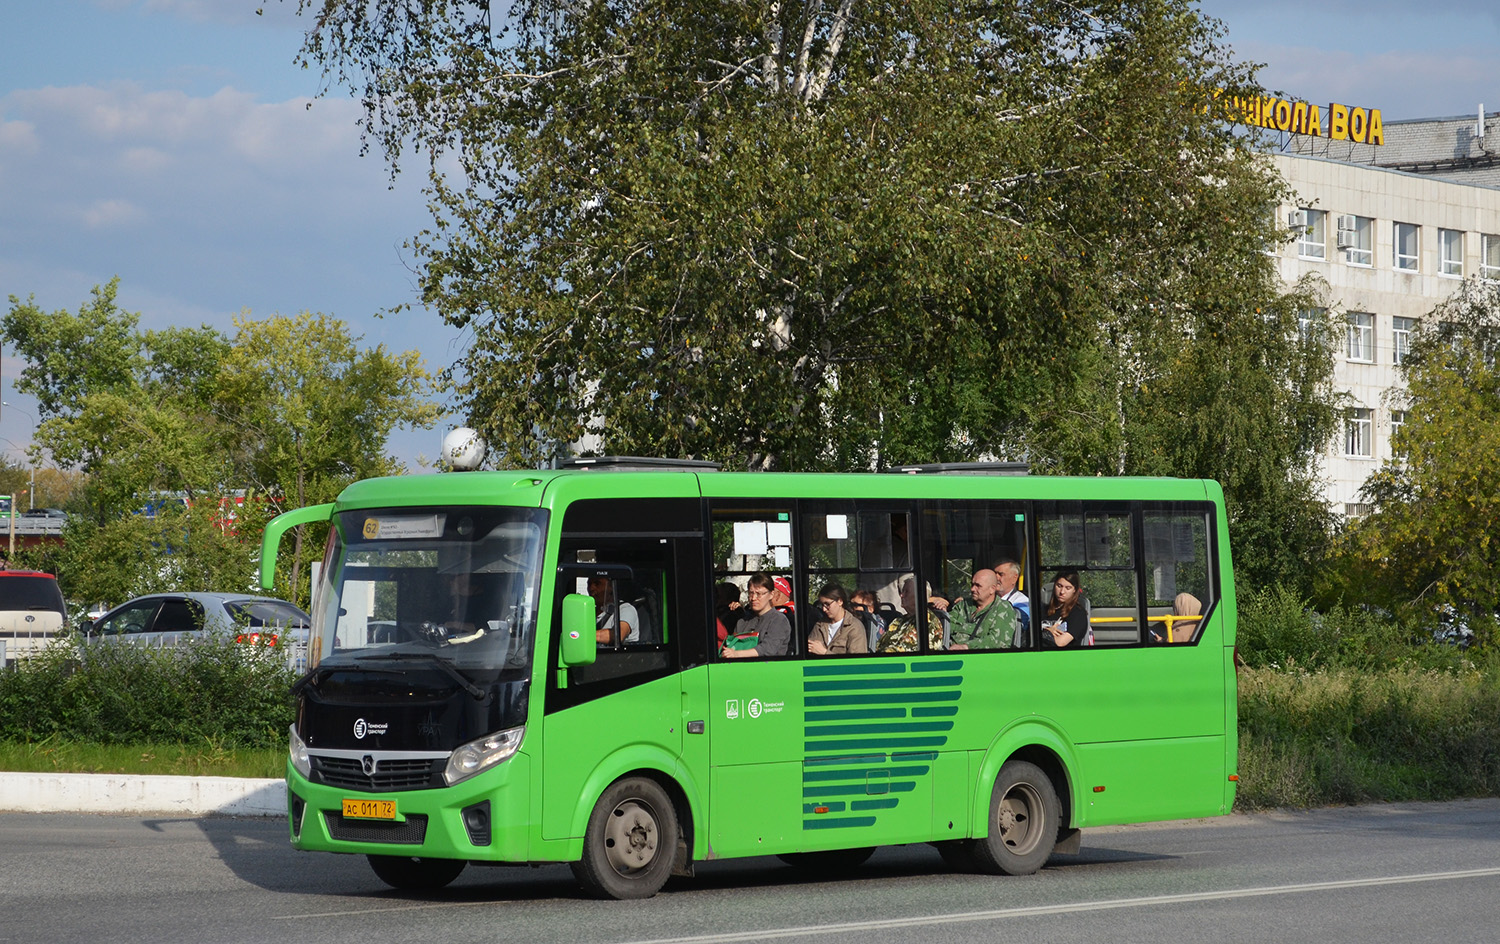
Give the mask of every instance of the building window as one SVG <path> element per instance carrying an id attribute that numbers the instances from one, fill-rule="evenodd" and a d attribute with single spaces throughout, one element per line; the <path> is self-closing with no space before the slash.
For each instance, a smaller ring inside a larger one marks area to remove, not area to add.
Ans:
<path id="1" fill-rule="evenodd" d="M 1439 234 L 1440 264 L 1439 271 L 1441 275 L 1463 277 L 1463 232 L 1458 230 L 1440 229 Z"/>
<path id="2" fill-rule="evenodd" d="M 1293 213 L 1294 225 L 1299 231 L 1297 246 L 1299 257 L 1320 260 L 1326 259 L 1326 211 L 1304 208 Z"/>
<path id="3" fill-rule="evenodd" d="M 1417 225 L 1397 222 L 1394 226 L 1394 267 L 1399 270 L 1417 271 L 1419 267 L 1419 229 Z"/>
<path id="4" fill-rule="evenodd" d="M 1351 361 L 1370 362 L 1374 361 L 1374 315 L 1367 313 L 1350 313 L 1347 322 L 1347 359 Z"/>
<path id="5" fill-rule="evenodd" d="M 1345 252 L 1345 260 L 1348 264 L 1360 266 L 1373 266 L 1373 219 L 1349 214 L 1338 216 L 1337 246 Z"/>
<path id="6" fill-rule="evenodd" d="M 1368 503 L 1344 503 L 1344 509 L 1345 517 L 1350 518 L 1356 518 L 1363 517 L 1371 513 L 1373 507 Z"/>
<path id="7" fill-rule="evenodd" d="M 1401 317 L 1396 317 L 1392 319 L 1393 333 L 1393 363 L 1397 365 L 1403 364 L 1410 347 L 1411 334 L 1416 325 L 1416 319 Z"/>
<path id="8" fill-rule="evenodd" d="M 1405 445 L 1399 440 L 1399 435 L 1407 420 L 1407 410 L 1392 410 L 1390 423 L 1391 429 L 1391 455 L 1397 457 L 1405 457 L 1406 453 Z"/>
<path id="9" fill-rule="evenodd" d="M 1484 234 L 1482 239 L 1481 270 L 1480 274 L 1481 278 L 1489 280 L 1500 280 L 1500 235 Z"/>
<path id="10" fill-rule="evenodd" d="M 1373 455 L 1372 444 L 1372 410 L 1364 408 L 1357 408 L 1349 411 L 1345 416 L 1344 441 L 1344 456 L 1367 459 Z"/>
<path id="11" fill-rule="evenodd" d="M 1301 309 L 1298 314 L 1298 333 L 1300 341 L 1305 344 L 1321 340 L 1324 336 L 1326 317 L 1326 309 L 1320 308 Z"/>

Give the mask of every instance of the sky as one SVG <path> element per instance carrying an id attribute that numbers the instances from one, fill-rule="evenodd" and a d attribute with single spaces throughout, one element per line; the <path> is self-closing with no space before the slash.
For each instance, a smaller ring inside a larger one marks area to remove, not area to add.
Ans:
<path id="1" fill-rule="evenodd" d="M 380 156 L 360 157 L 357 104 L 338 88 L 322 98 L 320 75 L 294 62 L 307 25 L 295 15 L 295 2 L 252 0 L 0 0 L 7 49 L 0 61 L 0 297 L 33 298 L 43 310 L 78 310 L 95 285 L 120 277 L 119 304 L 149 328 L 208 324 L 229 332 L 235 317 L 319 311 L 343 319 L 367 344 L 420 352 L 433 371 L 453 363 L 466 349 L 467 337 L 421 307 L 381 317 L 394 306 L 416 303 L 416 281 L 404 243 L 429 222 L 419 174 L 405 173 L 392 182 Z M 1236 59 L 1264 64 L 1260 81 L 1291 98 L 1382 109 L 1383 120 L 1473 114 L 1481 102 L 1500 112 L 1500 17 L 1496 0 L 1447 0 L 1433 7 L 1404 0 L 1202 0 L 1202 11 L 1222 21 Z M 6 350 L 0 366 L 0 449 L 19 459 L 35 428 L 35 404 L 11 387 L 21 365 Z M 461 421 L 452 416 L 433 431 L 397 431 L 390 450 L 415 470 L 438 453 L 442 432 Z"/>

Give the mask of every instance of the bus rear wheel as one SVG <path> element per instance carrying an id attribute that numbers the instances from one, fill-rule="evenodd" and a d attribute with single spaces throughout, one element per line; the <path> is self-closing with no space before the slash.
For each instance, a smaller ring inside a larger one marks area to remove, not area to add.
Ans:
<path id="1" fill-rule="evenodd" d="M 367 859 L 376 876 L 393 888 L 404 890 L 432 890 L 444 887 L 457 878 L 467 864 L 465 860 L 379 855 L 368 855 Z"/>
<path id="2" fill-rule="evenodd" d="M 670 876 L 679 839 L 677 816 L 672 802 L 660 785 L 647 778 L 633 777 L 619 780 L 604 791 L 591 814 L 586 831 L 582 859 L 571 866 L 575 876 L 590 894 L 596 897 L 623 900 L 653 897 Z"/>
<path id="3" fill-rule="evenodd" d="M 1036 872 L 1048 861 L 1054 849 L 1060 826 L 1060 805 L 1053 783 L 1042 769 L 1026 761 L 1012 760 L 1003 764 L 993 787 L 990 807 L 987 838 L 974 841 L 971 850 L 974 865 L 981 871 L 991 874 L 1026 875 Z"/>

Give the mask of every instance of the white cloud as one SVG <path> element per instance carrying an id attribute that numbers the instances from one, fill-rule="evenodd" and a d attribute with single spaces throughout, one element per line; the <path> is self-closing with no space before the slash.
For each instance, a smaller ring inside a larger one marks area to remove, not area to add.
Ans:
<path id="1" fill-rule="evenodd" d="M 127 200 L 121 199 L 105 199 L 96 201 L 84 209 L 81 214 L 84 224 L 91 229 L 116 227 L 139 222 L 144 219 L 145 215 L 141 208 Z"/>
<path id="2" fill-rule="evenodd" d="M 35 132 L 35 126 L 29 121 L 0 121 L 0 157 L 8 152 L 14 154 L 19 152 L 34 153 L 38 145 Z"/>

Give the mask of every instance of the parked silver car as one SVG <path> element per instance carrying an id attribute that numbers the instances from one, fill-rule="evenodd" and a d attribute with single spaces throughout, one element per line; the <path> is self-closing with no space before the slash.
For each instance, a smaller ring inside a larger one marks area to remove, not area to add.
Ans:
<path id="1" fill-rule="evenodd" d="M 298 671 L 305 669 L 307 640 L 311 621 L 307 613 L 289 601 L 256 595 L 204 592 L 156 593 L 135 598 L 107 612 L 89 625 L 87 635 L 91 641 L 115 641 L 155 647 L 171 647 L 211 635 L 249 645 L 285 647 L 290 667 Z"/>

